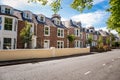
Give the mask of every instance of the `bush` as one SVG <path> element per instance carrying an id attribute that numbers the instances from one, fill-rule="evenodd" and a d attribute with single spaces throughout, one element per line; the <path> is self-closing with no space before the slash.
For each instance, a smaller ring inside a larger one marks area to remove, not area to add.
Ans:
<path id="1" fill-rule="evenodd" d="M 103 46 L 104 51 L 108 51 L 108 46 L 106 45 Z"/>

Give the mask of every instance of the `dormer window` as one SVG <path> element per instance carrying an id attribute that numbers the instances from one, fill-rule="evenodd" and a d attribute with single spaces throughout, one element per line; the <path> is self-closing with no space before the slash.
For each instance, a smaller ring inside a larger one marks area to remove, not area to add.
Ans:
<path id="1" fill-rule="evenodd" d="M 60 25 L 60 21 L 58 19 L 56 22 L 57 25 Z"/>
<path id="2" fill-rule="evenodd" d="M 91 29 L 91 34 L 93 32 Z"/>
<path id="3" fill-rule="evenodd" d="M 42 21 L 44 21 L 44 17 L 42 15 L 40 18 L 40 21 L 44 22 Z"/>
<path id="4" fill-rule="evenodd" d="M 0 12 L 6 14 L 10 14 L 11 16 L 14 12 L 12 11 L 14 11 L 12 7 L 5 5 L 1 5 L 0 8 Z"/>
<path id="5" fill-rule="evenodd" d="M 23 17 L 26 19 L 32 19 L 32 13 L 30 11 L 26 11 L 24 12 L 23 13 Z"/>
<path id="6" fill-rule="evenodd" d="M 37 17 L 38 21 L 43 22 L 45 22 L 45 16 L 41 15 L 40 15 Z"/>
<path id="7" fill-rule="evenodd" d="M 9 8 L 5 8 L 5 12 L 6 14 L 10 14 L 10 9 Z"/>
<path id="8" fill-rule="evenodd" d="M 29 15 L 30 14 L 26 13 L 26 18 L 29 19 Z"/>

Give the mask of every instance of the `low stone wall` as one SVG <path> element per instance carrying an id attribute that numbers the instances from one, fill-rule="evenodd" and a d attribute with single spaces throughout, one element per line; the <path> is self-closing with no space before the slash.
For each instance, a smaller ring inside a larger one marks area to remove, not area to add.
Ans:
<path id="1" fill-rule="evenodd" d="M 78 54 L 85 54 L 90 52 L 90 49 L 88 48 L 67 48 L 59 49 L 52 48 L 48 49 L 28 49 L 14 50 L 0 50 L 0 61 L 16 60 L 26 59 L 39 58 L 43 58 L 56 57 L 69 55 Z"/>

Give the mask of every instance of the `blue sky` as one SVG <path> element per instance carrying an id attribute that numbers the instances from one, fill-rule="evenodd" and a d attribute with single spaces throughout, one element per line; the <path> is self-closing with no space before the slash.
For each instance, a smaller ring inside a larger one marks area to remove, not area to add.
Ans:
<path id="1" fill-rule="evenodd" d="M 80 21 L 82 22 L 82 26 L 84 27 L 93 26 L 97 29 L 102 29 L 107 30 L 106 27 L 107 27 L 106 22 L 110 14 L 111 13 L 106 12 L 106 10 L 109 6 L 109 0 L 93 0 L 93 4 L 94 4 L 92 8 L 93 9 L 87 10 L 87 9 L 82 13 L 79 12 L 69 7 L 71 6 L 69 4 L 74 0 L 62 0 L 62 8 L 59 12 L 58 14 L 60 14 L 62 18 L 62 20 L 67 20 L 71 19 L 76 21 Z M 13 7 L 20 10 L 29 10 L 35 14 L 43 14 L 48 17 L 52 17 L 50 16 L 54 13 L 50 10 L 52 9 L 48 6 L 49 5 L 43 6 L 38 3 L 27 3 L 27 0 L 0 0 L 0 4 L 12 6 Z M 53 0 L 49 0 L 49 4 L 51 1 Z"/>

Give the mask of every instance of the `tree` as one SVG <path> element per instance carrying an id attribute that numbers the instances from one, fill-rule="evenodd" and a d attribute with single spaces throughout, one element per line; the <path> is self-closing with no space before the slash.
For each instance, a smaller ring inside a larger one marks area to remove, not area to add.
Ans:
<path id="1" fill-rule="evenodd" d="M 107 45 L 110 46 L 110 37 L 107 37 L 106 42 Z"/>
<path id="2" fill-rule="evenodd" d="M 109 18 L 107 22 L 108 26 L 109 29 L 113 29 L 116 30 L 120 35 L 120 0 L 110 0 L 109 5 L 110 3 L 110 8 L 107 10 L 111 13 Z"/>
<path id="3" fill-rule="evenodd" d="M 91 33 L 88 37 L 87 42 L 88 45 L 89 43 L 90 47 L 92 46 L 93 36 Z"/>
<path id="4" fill-rule="evenodd" d="M 70 42 L 73 42 L 75 39 L 75 35 L 71 34 L 72 35 L 68 35 L 67 37 Z"/>
<path id="5" fill-rule="evenodd" d="M 98 43 L 98 47 L 99 49 L 103 48 L 103 37 L 101 36 L 99 36 Z"/>
<path id="6" fill-rule="evenodd" d="M 86 9 L 90 9 L 91 8 L 93 4 L 93 0 L 72 0 L 74 1 L 70 4 L 71 8 L 75 9 L 76 10 L 81 12 L 85 9 L 88 8 Z M 52 10 L 55 14 L 58 13 L 59 10 L 62 9 L 61 4 L 62 0 L 53 0 L 51 4 L 50 2 L 50 6 Z M 43 5 L 46 5 L 47 4 L 49 0 L 28 0 L 28 2 L 39 2 Z"/>
<path id="7" fill-rule="evenodd" d="M 33 33 L 32 35 L 31 30 L 31 25 L 27 23 L 29 22 L 25 21 L 25 26 L 24 27 L 20 32 L 20 36 L 24 45 L 24 48 L 26 48 L 30 46 L 30 42 L 32 38 Z"/>
<path id="8" fill-rule="evenodd" d="M 73 46 L 73 42 L 75 39 L 75 35 L 71 34 L 67 36 L 67 37 L 69 41 L 69 45 L 72 44 Z"/>

